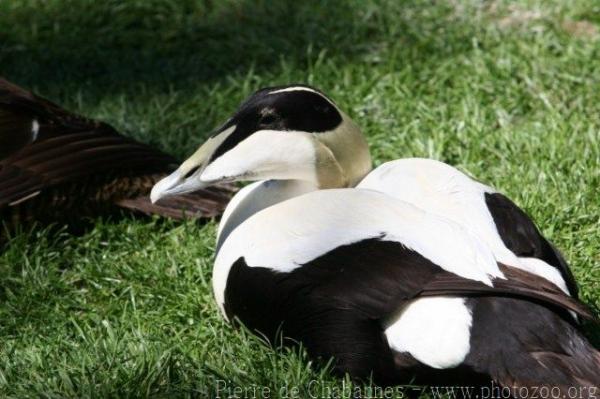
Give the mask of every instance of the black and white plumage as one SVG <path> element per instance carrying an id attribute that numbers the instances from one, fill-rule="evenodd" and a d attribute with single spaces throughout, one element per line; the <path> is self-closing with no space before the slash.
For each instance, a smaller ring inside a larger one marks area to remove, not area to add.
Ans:
<path id="1" fill-rule="evenodd" d="M 444 163 L 432 159 L 410 158 L 388 162 L 382 165 L 366 176 L 358 186 L 383 192 L 401 200 L 412 203 L 426 210 L 451 219 L 471 230 L 491 247 L 500 262 L 507 263 L 547 278 L 567 292 L 576 297 L 578 290 L 572 272 L 561 254 L 548 240 L 543 237 L 532 220 L 516 205 L 508 198 L 490 187 L 476 181 L 454 168 Z"/>
<path id="2" fill-rule="evenodd" d="M 259 180 L 243 188 L 230 202 L 219 225 L 218 251 L 213 272 L 213 290 L 220 309 L 229 320 L 238 319 L 248 327 L 272 339 L 279 330 L 284 336 L 303 343 L 313 357 L 334 358 L 336 369 L 362 379 L 371 375 L 383 383 L 409 382 L 416 374 L 417 381 L 428 383 L 442 381 L 487 383 L 491 380 L 508 387 L 555 385 L 564 392 L 572 385 L 598 385 L 600 379 L 594 370 L 600 366 L 600 355 L 579 332 L 571 313 L 592 318 L 586 308 L 567 294 L 568 268 L 561 257 L 555 265 L 543 252 L 520 250 L 543 239 L 531 221 L 513 204 L 449 166 L 429 160 L 408 160 L 384 165 L 372 172 L 367 145 L 358 127 L 321 92 L 303 85 L 260 90 L 243 105 L 237 113 L 173 174 L 156 185 L 151 194 L 154 200 L 224 181 Z M 534 227 L 523 236 L 520 223 L 511 231 L 510 217 Z"/>

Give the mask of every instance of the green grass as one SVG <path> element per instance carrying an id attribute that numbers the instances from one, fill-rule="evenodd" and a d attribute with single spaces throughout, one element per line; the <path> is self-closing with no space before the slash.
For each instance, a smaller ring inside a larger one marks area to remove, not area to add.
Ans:
<path id="1" fill-rule="evenodd" d="M 365 129 L 376 163 L 408 156 L 433 157 L 450 163 L 505 192 L 532 215 L 547 236 L 563 250 L 579 282 L 584 302 L 600 307 L 600 7 L 594 0 L 584 1 L 336 1 L 171 1 L 12 0 L 0 2 L 0 74 L 80 113 L 109 122 L 123 132 L 183 157 L 191 153 L 243 98 L 261 86 L 297 82 L 312 84 L 328 93 Z M 83 236 L 51 236 L 38 228 L 18 235 L 0 256 L 0 397 L 159 397 L 216 395 L 217 380 L 227 380 L 227 387 L 254 387 L 259 398 L 261 386 L 270 389 L 271 397 L 294 397 L 293 387 L 299 387 L 298 398 L 314 393 L 342 393 L 342 381 L 331 376 L 327 369 L 313 366 L 301 350 L 273 351 L 252 335 L 231 329 L 218 315 L 210 285 L 215 225 L 128 219 L 119 222 L 97 221 L 95 229 Z"/>

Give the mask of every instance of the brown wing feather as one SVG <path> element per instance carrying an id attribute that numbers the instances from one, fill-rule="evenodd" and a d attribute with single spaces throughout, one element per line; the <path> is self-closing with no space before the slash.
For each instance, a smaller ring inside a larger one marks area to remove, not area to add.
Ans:
<path id="1" fill-rule="evenodd" d="M 0 213 L 4 219 L 14 221 L 48 219 L 47 215 L 58 216 L 63 213 L 97 209 L 109 204 L 146 213 L 180 218 L 185 210 L 190 217 L 212 217 L 221 213 L 233 190 L 231 186 L 206 190 L 185 197 L 164 202 L 159 206 L 151 205 L 147 198 L 153 184 L 173 170 L 177 163 L 174 158 L 160 151 L 119 134 L 109 125 L 73 114 L 53 103 L 0 78 Z M 91 211 L 85 215 L 94 215 Z"/>
<path id="2" fill-rule="evenodd" d="M 0 104 L 0 160 L 19 150 L 31 142 L 33 138 L 32 125 L 32 121 L 30 117 L 23 113 L 2 108 Z M 11 132 L 10 136 L 7 132 Z"/>
<path id="3" fill-rule="evenodd" d="M 102 125 L 107 126 L 101 122 L 92 120 L 72 113 L 65 110 L 56 104 L 34 94 L 0 77 L 0 107 L 6 115 L 19 115 L 27 119 L 30 124 L 35 120 L 39 123 L 39 128 L 37 139 L 41 140 L 47 138 L 63 135 L 73 132 L 92 130 Z M 0 137 L 14 137 L 14 131 L 8 130 L 6 131 L 0 131 Z"/>
<path id="4" fill-rule="evenodd" d="M 170 171 L 174 162 L 171 157 L 147 146 L 124 137 L 112 134 L 107 136 L 102 129 L 89 132 L 77 133 L 32 143 L 0 162 L 0 208 L 27 196 L 39 189 L 64 183 L 95 174 L 115 173 L 125 175 L 136 174 L 141 175 L 160 172 L 166 173 Z"/>
<path id="5" fill-rule="evenodd" d="M 227 202 L 231 195 L 231 187 L 223 186 L 225 187 L 211 187 L 210 189 L 200 190 L 196 192 L 179 196 L 167 198 L 160 201 L 160 205 L 151 203 L 148 195 L 140 196 L 136 198 L 127 198 L 116 202 L 119 206 L 149 215 L 156 214 L 176 219 L 181 219 L 203 217 L 214 217 L 218 216 L 223 212 Z"/>
<path id="6" fill-rule="evenodd" d="M 511 266 L 500 264 L 500 268 L 507 279 L 493 279 L 493 288 L 473 280 L 467 280 L 451 273 L 440 273 L 429 283 L 425 286 L 417 296 L 461 295 L 468 296 L 507 296 L 540 301 L 559 308 L 572 311 L 586 319 L 596 320 L 594 314 L 582 303 L 566 294 L 556 286 L 547 280 L 541 277 L 516 268 Z"/>

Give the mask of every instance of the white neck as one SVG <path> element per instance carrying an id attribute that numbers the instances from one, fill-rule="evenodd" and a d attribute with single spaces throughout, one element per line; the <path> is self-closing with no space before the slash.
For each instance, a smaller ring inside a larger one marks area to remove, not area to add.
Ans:
<path id="1" fill-rule="evenodd" d="M 264 180 L 253 183 L 245 187 L 234 196 L 228 205 L 222 217 L 217 238 L 217 252 L 232 231 L 251 216 L 267 208 L 289 199 L 320 189 L 354 187 L 371 171 L 372 166 L 367 142 L 356 124 L 346 115 L 340 111 L 345 122 L 332 131 L 313 135 L 310 143 L 315 146 L 317 167 L 315 179 L 311 180 L 290 179 L 286 180 Z M 252 145 L 248 152 L 253 148 L 260 148 L 265 146 Z M 283 137 L 278 133 L 273 139 Z M 302 141 L 298 141 L 294 144 L 299 145 Z M 238 159 L 247 159 L 245 156 Z M 279 222 L 274 219 L 273 223 Z"/>
<path id="2" fill-rule="evenodd" d="M 319 189 L 317 183 L 301 180 L 263 180 L 247 185 L 236 194 L 229 203 L 221 219 L 219 226 L 217 240 L 217 253 L 225 240 L 233 230 L 247 219 L 256 213 L 264 209 L 284 201 Z M 278 223 L 275 219 L 274 223 Z"/>

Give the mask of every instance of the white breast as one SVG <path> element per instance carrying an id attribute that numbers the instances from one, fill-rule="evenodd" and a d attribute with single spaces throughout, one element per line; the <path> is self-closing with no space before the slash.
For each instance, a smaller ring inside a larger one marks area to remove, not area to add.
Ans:
<path id="1" fill-rule="evenodd" d="M 261 210 L 286 200 L 317 189 L 316 184 L 308 181 L 290 180 L 264 180 L 249 184 L 236 193 L 227 206 L 222 216 L 219 226 L 217 236 L 217 253 L 225 240 L 233 230 L 248 218 Z"/>

